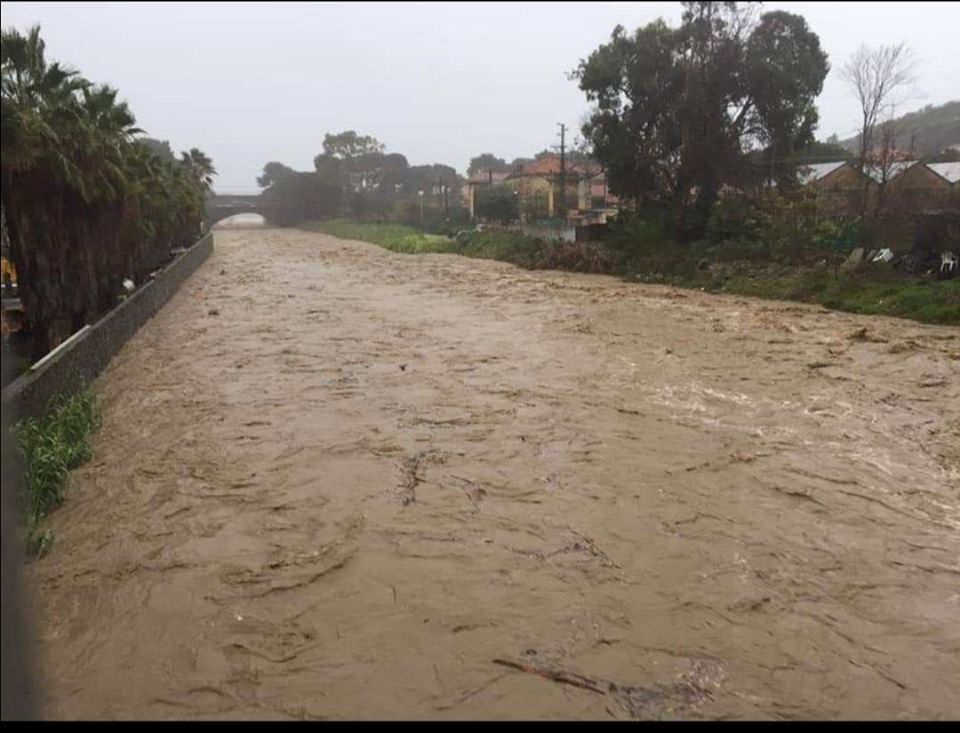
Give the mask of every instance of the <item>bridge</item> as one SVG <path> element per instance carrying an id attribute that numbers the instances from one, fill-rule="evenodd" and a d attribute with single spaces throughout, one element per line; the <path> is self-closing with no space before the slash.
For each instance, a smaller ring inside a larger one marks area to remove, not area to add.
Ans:
<path id="1" fill-rule="evenodd" d="M 205 227 L 209 229 L 221 220 L 238 214 L 253 213 L 262 216 L 268 224 L 277 212 L 277 204 L 266 199 L 261 195 L 239 195 L 225 194 L 219 195 L 215 194 L 208 198 L 206 206 Z"/>

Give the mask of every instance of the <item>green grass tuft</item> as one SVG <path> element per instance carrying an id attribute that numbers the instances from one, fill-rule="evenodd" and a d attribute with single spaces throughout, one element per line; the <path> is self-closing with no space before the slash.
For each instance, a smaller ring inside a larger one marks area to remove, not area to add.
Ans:
<path id="1" fill-rule="evenodd" d="M 38 525 L 47 514 L 63 502 L 68 472 L 88 461 L 92 455 L 90 435 L 100 424 L 100 415 L 95 396 L 90 389 L 72 396 L 54 398 L 41 420 L 26 418 L 17 425 L 16 434 L 23 472 L 23 517 L 28 536 L 28 549 L 35 554 L 43 554 L 54 540 L 50 530 L 38 532 Z"/>
<path id="2" fill-rule="evenodd" d="M 861 314 L 893 316 L 934 324 L 960 324 L 960 280 L 943 281 L 902 278 L 895 280 L 885 278 L 873 280 L 868 277 L 805 271 L 800 271 L 794 274 L 781 276 L 732 277 L 724 282 L 719 290 L 730 293 L 821 304 L 827 308 Z"/>
<path id="3" fill-rule="evenodd" d="M 357 222 L 341 219 L 328 220 L 330 221 L 313 222 L 303 227 L 313 231 L 319 231 L 339 238 L 366 241 L 398 253 L 415 254 L 445 252 L 453 251 L 454 244 L 444 236 L 425 233 L 407 226 L 398 224 L 367 222 Z"/>

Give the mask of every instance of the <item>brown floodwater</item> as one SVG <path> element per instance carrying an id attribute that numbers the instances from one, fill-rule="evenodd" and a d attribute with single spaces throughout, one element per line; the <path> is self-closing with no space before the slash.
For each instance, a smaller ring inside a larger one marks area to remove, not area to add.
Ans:
<path id="1" fill-rule="evenodd" d="M 822 308 L 626 283 L 607 277 L 521 270 L 502 263 L 443 255 L 407 256 L 310 232 L 266 228 L 217 232 L 215 252 L 166 307 L 133 338 L 97 382 L 104 417 L 92 461 L 73 474 L 66 504 L 48 519 L 57 543 L 31 567 L 47 718 L 960 718 L 960 333 L 958 329 L 830 312 Z"/>

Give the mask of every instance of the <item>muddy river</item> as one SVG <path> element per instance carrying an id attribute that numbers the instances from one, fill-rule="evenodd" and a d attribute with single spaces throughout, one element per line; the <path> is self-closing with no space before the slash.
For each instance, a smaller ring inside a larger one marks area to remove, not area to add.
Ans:
<path id="1" fill-rule="evenodd" d="M 47 718 L 592 718 L 960 718 L 960 333 L 958 329 L 830 312 L 822 308 L 626 283 L 608 277 L 522 271 L 506 264 L 445 255 L 407 256 L 310 232 L 249 229 L 217 232 L 215 253 L 162 311 L 133 338 L 96 383 L 105 414 L 92 461 L 73 474 L 67 501 L 48 521 L 57 538 L 50 554 L 30 566 Z"/>

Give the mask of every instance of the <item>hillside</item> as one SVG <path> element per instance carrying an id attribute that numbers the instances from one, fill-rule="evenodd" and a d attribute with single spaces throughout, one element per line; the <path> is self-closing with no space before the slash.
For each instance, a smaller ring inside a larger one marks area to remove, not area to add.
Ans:
<path id="1" fill-rule="evenodd" d="M 903 131 L 897 140 L 897 148 L 910 149 L 911 137 L 915 135 L 914 142 L 914 152 L 919 157 L 933 155 L 952 145 L 960 145 L 960 100 L 954 100 L 939 106 L 928 105 L 922 109 L 905 115 L 898 120 L 902 123 Z M 857 152 L 859 148 L 859 135 L 840 142 L 840 144 L 852 152 Z"/>

